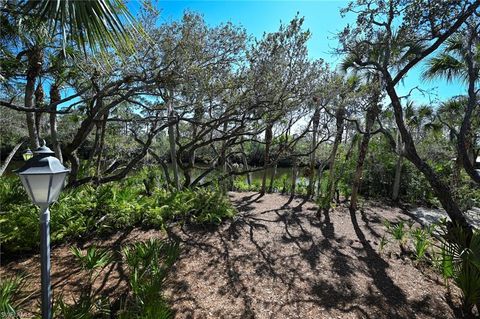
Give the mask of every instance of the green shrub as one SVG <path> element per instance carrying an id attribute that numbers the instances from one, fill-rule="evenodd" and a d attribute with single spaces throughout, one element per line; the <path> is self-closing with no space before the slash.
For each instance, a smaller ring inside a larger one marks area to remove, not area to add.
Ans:
<path id="1" fill-rule="evenodd" d="M 407 241 L 407 231 L 405 227 L 405 221 L 401 221 L 393 224 L 391 223 L 387 220 L 383 221 L 387 229 L 387 233 L 389 233 L 394 240 L 397 241 L 402 252 L 402 253 L 406 253 L 405 245 Z"/>
<path id="2" fill-rule="evenodd" d="M 110 309 L 110 305 L 107 299 L 100 296 L 91 296 L 82 291 L 79 297 L 74 299 L 74 302 L 70 305 L 63 300 L 63 296 L 60 296 L 53 306 L 53 317 L 61 319 L 106 319 L 111 318 Z"/>
<path id="3" fill-rule="evenodd" d="M 247 182 L 245 176 L 237 176 L 234 180 L 233 189 L 237 191 L 245 191 L 243 192 L 252 191 L 260 191 L 261 187 L 261 180 L 257 179 L 253 179 L 252 178 L 250 186 Z M 279 181 L 276 178 L 275 182 Z"/>
<path id="4" fill-rule="evenodd" d="M 88 248 L 85 254 L 77 247 L 73 246 L 71 249 L 72 254 L 75 256 L 77 262 L 83 269 L 87 271 L 89 275 L 90 281 L 94 281 L 98 275 L 98 270 L 102 269 L 112 262 L 113 260 L 111 253 L 105 250 L 101 250 L 94 246 Z"/>
<path id="5" fill-rule="evenodd" d="M 467 315 L 471 315 L 473 306 L 480 304 L 480 233 L 476 230 L 468 231 L 459 226 L 451 227 L 447 227 L 443 225 L 443 236 L 441 237 L 442 247 L 442 273 L 445 278 L 452 278 L 457 286 L 462 290 L 462 299 L 465 311 Z"/>
<path id="6" fill-rule="evenodd" d="M 235 214 L 235 210 L 226 196 L 217 189 L 197 188 L 178 191 L 171 191 L 157 187 L 160 183 L 152 183 L 147 193 L 143 180 L 145 174 L 153 174 L 142 170 L 137 174 L 128 177 L 124 180 L 95 187 L 91 185 L 84 185 L 74 189 L 66 189 L 61 195 L 58 201 L 51 206 L 51 239 L 52 243 L 78 238 L 96 233 L 110 233 L 115 231 L 138 226 L 158 228 L 164 228 L 166 223 L 173 221 L 179 221 L 197 224 L 211 224 L 216 225 L 226 218 L 230 218 Z M 2 212 L 0 216 L 0 223 L 2 230 L 0 237 L 1 248 L 7 251 L 25 251 L 37 248 L 39 241 L 38 210 L 29 200 L 18 178 L 8 178 L 0 180 L 0 201 Z"/>
<path id="7" fill-rule="evenodd" d="M 93 288 L 93 284 L 103 269 L 113 262 L 113 256 L 108 251 L 100 249 L 94 246 L 89 247 L 84 253 L 78 248 L 74 246 L 70 249 L 75 258 L 76 262 L 87 274 L 86 280 L 81 283 L 81 288 L 79 298 L 74 298 L 74 302 L 70 304 L 65 303 L 61 295 L 55 303 L 54 312 L 56 318 L 70 319 L 83 318 L 110 318 L 110 305 L 107 299 L 99 294 L 99 291 Z"/>
<path id="8" fill-rule="evenodd" d="M 464 184 L 463 184 L 458 187 L 454 188 L 454 196 L 462 211 L 466 211 L 470 209 L 475 206 L 480 208 L 480 188 L 478 185 L 474 185 L 470 181 Z M 470 177 L 464 177 L 467 179 Z"/>
<path id="9" fill-rule="evenodd" d="M 449 278 L 459 287 L 462 292 L 462 298 L 464 309 L 464 315 L 467 317 L 471 316 L 473 307 L 480 305 L 480 232 L 477 230 L 467 230 L 461 226 L 453 226 L 444 220 L 438 225 L 434 225 L 424 228 L 410 229 L 410 236 L 413 242 L 413 258 L 418 261 L 426 261 L 428 256 L 430 261 L 435 268 L 439 270 L 448 285 Z M 399 241 L 402 252 L 406 249 L 401 246 L 407 241 L 404 222 L 395 224 L 385 221 L 385 225 L 389 234 L 397 241 Z M 429 254 L 427 256 L 427 250 L 431 247 Z"/>
<path id="10" fill-rule="evenodd" d="M 413 242 L 414 252 L 414 256 L 415 260 L 420 261 L 424 260 L 426 252 L 429 247 L 431 243 L 430 235 L 431 233 L 430 228 L 423 229 L 421 228 L 417 228 L 411 231 L 411 235 Z"/>
<path id="11" fill-rule="evenodd" d="M 0 206 L 3 212 L 4 211 L 13 205 L 20 204 L 26 204 L 30 202 L 23 186 L 19 178 L 11 176 L 10 177 L 0 177 Z"/>
<path id="12" fill-rule="evenodd" d="M 38 210 L 31 204 L 27 204 L 23 205 L 18 205 L 9 207 L 7 212 L 3 212 L 0 216 L 0 225 L 1 229 L 0 236 L 0 242 L 3 249 L 12 251 L 25 250 L 29 250 L 37 246 L 40 240 L 39 231 L 39 215 Z"/>
<path id="13" fill-rule="evenodd" d="M 389 242 L 385 235 L 381 237 L 379 243 L 379 249 L 382 254 L 383 252 L 385 248 L 385 247 Z"/>

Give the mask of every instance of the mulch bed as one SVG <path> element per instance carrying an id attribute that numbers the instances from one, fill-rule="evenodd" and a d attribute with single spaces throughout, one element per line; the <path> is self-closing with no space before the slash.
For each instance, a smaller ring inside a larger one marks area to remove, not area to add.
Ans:
<path id="1" fill-rule="evenodd" d="M 338 207 L 327 213 L 319 213 L 314 203 L 295 199 L 288 204 L 288 197 L 277 194 L 269 194 L 262 197 L 255 193 L 232 193 L 228 194 L 240 213 L 235 218 L 214 229 L 202 229 L 176 226 L 170 230 L 170 236 L 182 242 L 182 252 L 169 277 L 165 293 L 176 313 L 175 318 L 376 318 L 458 318 L 460 305 L 459 292 L 451 286 L 449 293 L 441 278 L 428 267 L 416 267 L 410 259 L 398 255 L 398 246 L 391 242 L 382 253 L 378 247 L 384 232 L 383 220 L 407 219 L 400 209 L 369 203 L 353 217 L 345 207 Z M 80 288 L 84 274 L 75 267 L 67 244 L 52 249 L 52 278 L 55 293 L 73 298 Z M 39 290 L 39 256 L 30 256 L 4 262 L 0 271 L 2 277 L 17 271 L 25 271 L 31 275 L 26 289 L 32 293 Z M 105 270 L 95 286 L 113 298 L 125 292 L 125 271 L 120 262 Z M 155 237 L 163 239 L 166 235 L 156 231 L 135 230 L 93 242 L 98 246 L 116 248 L 126 243 Z M 36 308 L 39 295 L 35 292 L 30 299 L 28 308 Z M 85 247 L 93 243 L 87 242 Z"/>
<path id="2" fill-rule="evenodd" d="M 441 279 L 427 267 L 417 269 L 409 258 L 400 258 L 395 252 L 399 250 L 397 244 L 390 243 L 383 253 L 379 253 L 379 242 L 384 233 L 383 220 L 407 219 L 400 209 L 370 203 L 352 219 L 347 208 L 339 207 L 327 213 L 319 213 L 316 204 L 295 199 L 287 205 L 288 197 L 277 194 L 271 194 L 260 197 L 255 193 L 230 193 L 231 199 L 240 212 L 234 221 L 227 223 L 215 231 L 178 230 L 174 233 L 183 243 L 183 253 L 176 265 L 168 285 L 167 294 L 177 312 L 177 318 L 456 318 L 458 309 L 447 304 L 453 299 L 454 305 L 459 305 L 458 291 L 454 291 L 450 297 Z"/>

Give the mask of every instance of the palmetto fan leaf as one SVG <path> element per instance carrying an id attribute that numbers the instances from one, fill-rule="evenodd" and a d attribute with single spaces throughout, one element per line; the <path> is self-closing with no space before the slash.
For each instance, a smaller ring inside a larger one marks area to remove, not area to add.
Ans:
<path id="1" fill-rule="evenodd" d="M 457 53 L 462 53 L 464 50 L 465 42 L 464 44 L 463 39 L 461 36 L 455 35 L 457 36 L 453 36 L 446 40 L 446 45 L 445 50 L 446 52 Z"/>
<path id="2" fill-rule="evenodd" d="M 453 56 L 446 53 L 442 53 L 428 61 L 426 69 L 423 74 L 424 79 L 445 78 L 449 81 L 451 81 L 456 77 L 462 77 L 465 69 L 464 63 Z"/>
<path id="3" fill-rule="evenodd" d="M 68 37 L 76 40 L 80 46 L 85 49 L 88 44 L 92 50 L 96 50 L 97 48 L 104 49 L 111 45 L 123 48 L 130 46 L 130 33 L 125 26 L 133 21 L 133 17 L 129 12 L 124 3 L 120 0 L 90 0 L 86 1 L 72 0 L 24 0 L 20 2 L 24 13 L 37 16 L 42 21 L 46 21 L 49 26 L 50 32 L 57 32 L 59 27 L 65 44 Z"/>
<path id="4" fill-rule="evenodd" d="M 451 99 L 444 102 L 440 105 L 439 111 L 442 113 L 453 113 L 464 112 L 466 101 L 465 97 L 455 97 Z"/>
<path id="5" fill-rule="evenodd" d="M 340 71 L 346 73 L 350 70 L 351 70 L 355 73 L 357 71 L 357 67 L 356 63 L 357 57 L 352 54 L 345 56 L 341 62 L 340 61 L 339 67 Z"/>

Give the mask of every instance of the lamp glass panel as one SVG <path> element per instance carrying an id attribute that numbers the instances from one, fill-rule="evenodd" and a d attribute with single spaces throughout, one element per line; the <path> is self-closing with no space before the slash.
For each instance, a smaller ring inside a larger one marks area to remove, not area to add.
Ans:
<path id="1" fill-rule="evenodd" d="M 20 175 L 21 180 L 24 187 L 29 197 L 32 202 L 35 202 L 34 198 L 32 194 L 29 186 L 27 182 L 27 176 L 24 175 Z"/>
<path id="2" fill-rule="evenodd" d="M 31 197 L 32 201 L 36 204 L 48 204 L 48 192 L 50 184 L 50 175 L 24 175 L 28 181 L 29 187 L 30 185 Z"/>
<path id="3" fill-rule="evenodd" d="M 53 175 L 50 193 L 49 203 L 51 203 L 57 200 L 61 191 L 63 188 L 66 176 L 67 173 L 61 173 Z"/>
<path id="4" fill-rule="evenodd" d="M 23 152 L 23 157 L 24 161 L 28 161 L 29 159 L 33 157 L 33 153 L 29 152 L 31 153 L 26 153 L 28 152 L 24 153 Z"/>

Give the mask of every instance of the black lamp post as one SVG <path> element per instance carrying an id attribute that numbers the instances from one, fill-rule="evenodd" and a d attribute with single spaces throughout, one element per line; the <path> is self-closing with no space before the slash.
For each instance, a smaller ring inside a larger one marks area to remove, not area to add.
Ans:
<path id="1" fill-rule="evenodd" d="M 50 218 L 49 205 L 58 199 L 60 193 L 63 188 L 67 173 L 69 172 L 54 155 L 54 152 L 44 145 L 33 152 L 34 156 L 29 156 L 32 152 L 28 150 L 24 154 L 24 159 L 28 159 L 23 167 L 15 171 L 19 175 L 28 195 L 34 204 L 40 208 L 41 251 L 40 249 L 41 261 L 41 291 L 42 319 L 51 319 L 51 294 L 50 271 L 50 236 L 49 232 L 50 222 Z"/>

